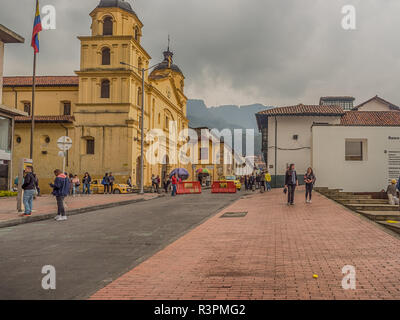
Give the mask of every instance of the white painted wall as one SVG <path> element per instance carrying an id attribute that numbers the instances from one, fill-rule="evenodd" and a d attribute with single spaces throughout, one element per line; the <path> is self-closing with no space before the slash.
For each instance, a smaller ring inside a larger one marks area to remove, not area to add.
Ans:
<path id="1" fill-rule="evenodd" d="M 340 123 L 340 116 L 277 116 L 277 129 L 278 144 L 277 159 L 277 175 L 284 175 L 286 171 L 286 165 L 292 163 L 296 164 L 296 169 L 299 174 L 303 174 L 311 164 L 311 152 L 312 142 L 311 127 L 314 122 L 336 124 Z M 268 124 L 268 169 L 271 175 L 275 175 L 275 117 L 269 117 Z M 293 135 L 298 135 L 298 140 L 293 140 Z M 279 150 L 281 149 L 300 149 L 298 150 Z M 270 164 L 274 166 L 274 169 L 269 168 Z"/>
<path id="2" fill-rule="evenodd" d="M 2 104 L 2 100 L 3 82 L 3 76 L 4 58 L 4 44 L 1 40 L 0 43 L 0 105 Z"/>
<path id="3" fill-rule="evenodd" d="M 400 127 L 357 127 L 335 126 L 314 126 L 312 129 L 312 138 L 313 144 L 312 149 L 313 159 L 312 163 L 317 177 L 316 186 L 334 188 L 339 188 L 349 192 L 378 192 L 387 188 L 389 179 L 388 160 L 389 155 L 388 151 L 397 151 L 400 158 Z M 367 139 L 367 147 L 365 151 L 366 158 L 362 161 L 345 161 L 345 139 Z M 400 174 L 400 159 L 397 164 L 392 165 L 398 168 L 395 175 L 397 178 Z M 394 137 L 399 139 L 389 139 L 389 136 Z"/>
<path id="4" fill-rule="evenodd" d="M 371 100 L 371 101 L 362 106 L 357 110 L 360 111 L 394 111 L 391 109 L 385 104 L 377 100 Z"/>

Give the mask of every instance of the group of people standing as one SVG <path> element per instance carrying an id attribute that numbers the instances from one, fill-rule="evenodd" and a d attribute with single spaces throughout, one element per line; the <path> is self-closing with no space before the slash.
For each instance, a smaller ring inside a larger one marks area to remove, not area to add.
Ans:
<path id="1" fill-rule="evenodd" d="M 294 196 L 296 187 L 300 185 L 299 184 L 297 173 L 295 169 L 295 164 L 291 164 L 288 168 L 285 174 L 285 186 L 284 191 L 288 196 L 287 205 L 294 205 Z M 306 190 L 305 195 L 305 199 L 306 203 L 312 203 L 312 193 L 313 189 L 316 179 L 316 177 L 311 167 L 310 166 L 304 176 L 305 190 Z"/>
<path id="2" fill-rule="evenodd" d="M 78 176 L 78 175 L 63 173 L 68 176 L 68 179 L 70 183 L 69 188 L 69 195 L 76 196 L 74 195 L 80 194 L 80 188 L 82 184 L 82 194 L 91 194 L 91 190 L 90 185 L 92 181 L 92 179 L 88 172 L 86 172 L 83 177 L 81 181 Z"/>
<path id="3" fill-rule="evenodd" d="M 108 173 L 105 173 L 105 175 L 103 178 L 101 183 L 104 187 L 104 194 L 112 194 L 114 190 L 114 186 L 115 178 L 112 173 L 112 172 Z"/>
<path id="4" fill-rule="evenodd" d="M 270 184 L 272 179 L 270 174 L 267 170 L 266 172 L 262 172 L 258 174 L 247 175 L 242 179 L 241 183 L 244 184 L 245 188 L 246 191 L 260 189 L 262 191 L 269 191 L 271 190 L 271 186 Z"/>

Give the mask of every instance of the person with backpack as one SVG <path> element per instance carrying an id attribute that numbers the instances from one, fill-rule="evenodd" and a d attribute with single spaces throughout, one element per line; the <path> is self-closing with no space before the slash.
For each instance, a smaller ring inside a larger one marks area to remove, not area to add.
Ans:
<path id="1" fill-rule="evenodd" d="M 295 165 L 291 164 L 285 174 L 285 186 L 287 189 L 288 196 L 288 200 L 287 205 L 294 205 L 294 197 L 296 186 L 298 186 L 298 181 L 297 174 L 295 170 Z"/>
<path id="2" fill-rule="evenodd" d="M 91 192 L 90 187 L 91 181 L 91 177 L 87 171 L 84 176 L 82 181 L 83 185 L 83 194 L 90 194 Z"/>
<path id="3" fill-rule="evenodd" d="M 24 189 L 23 198 L 23 202 L 25 210 L 23 216 L 31 216 L 33 208 L 33 199 L 35 195 L 37 182 L 35 177 L 33 173 L 33 168 L 32 166 L 28 166 L 25 170 L 25 174 L 24 179 L 22 186 L 23 191 Z"/>
<path id="4" fill-rule="evenodd" d="M 115 177 L 113 175 L 111 171 L 108 178 L 109 178 L 109 184 L 110 194 L 112 194 L 114 190 Z"/>
<path id="5" fill-rule="evenodd" d="M 309 167 L 304 177 L 304 179 L 306 191 L 305 197 L 306 203 L 312 203 L 312 192 L 314 184 L 315 184 L 316 178 L 314 174 L 313 169 L 310 167 Z"/>
<path id="6" fill-rule="evenodd" d="M 106 194 L 110 193 L 110 182 L 109 178 L 108 173 L 105 173 L 105 175 L 102 180 L 102 184 L 104 187 L 104 192 L 102 193 Z"/>
<path id="7" fill-rule="evenodd" d="M 53 189 L 52 193 L 56 198 L 57 203 L 58 213 L 55 219 L 57 221 L 63 221 L 67 220 L 67 217 L 65 211 L 64 205 L 64 201 L 65 197 L 69 194 L 70 184 L 70 182 L 68 176 L 64 174 L 61 170 L 57 169 L 54 172 L 54 173 L 56 177 L 54 183 L 50 184 L 50 185 Z"/>

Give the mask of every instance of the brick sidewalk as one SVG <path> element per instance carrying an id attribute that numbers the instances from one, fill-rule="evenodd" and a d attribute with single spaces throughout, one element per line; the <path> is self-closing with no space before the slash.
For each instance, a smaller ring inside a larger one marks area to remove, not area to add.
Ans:
<path id="1" fill-rule="evenodd" d="M 135 194 L 114 194 L 110 195 L 96 194 L 90 195 L 79 195 L 74 197 L 70 196 L 66 198 L 67 211 L 76 209 L 87 208 L 106 204 L 123 202 L 126 201 L 143 199 L 148 200 L 158 196 L 155 194 L 147 194 L 143 195 Z M 57 213 L 57 207 L 55 197 L 48 195 L 44 195 L 34 200 L 32 217 L 47 215 L 53 213 Z M 0 198 L 0 223 L 20 218 L 16 208 L 16 197 L 12 198 Z M 31 217 L 27 217 L 26 219 L 30 219 Z"/>
<path id="2" fill-rule="evenodd" d="M 400 299 L 400 239 L 386 232 L 375 224 L 362 218 L 319 194 L 315 194 L 312 205 L 303 203 L 303 188 L 296 192 L 297 205 L 290 207 L 286 206 L 281 189 L 265 194 L 255 194 L 240 200 L 104 288 L 93 295 L 90 299 L 190 299 L 194 300 L 207 299 Z M 357 290 L 343 290 L 341 284 L 343 277 L 341 270 L 346 265 L 356 266 Z M 229 211 L 249 211 L 245 218 L 219 218 L 221 214 Z M 314 273 L 318 275 L 318 279 L 313 278 Z"/>

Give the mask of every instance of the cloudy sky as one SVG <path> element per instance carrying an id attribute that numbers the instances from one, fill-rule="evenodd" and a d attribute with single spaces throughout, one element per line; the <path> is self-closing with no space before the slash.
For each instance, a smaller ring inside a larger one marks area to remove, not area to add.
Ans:
<path id="1" fill-rule="evenodd" d="M 232 104 L 243 105 L 257 103 L 268 105 L 288 105 L 300 103 L 317 104 L 321 95 L 351 95 L 361 102 L 377 94 L 396 104 L 400 104 L 400 36 L 400 1 L 394 0 L 206 0 L 129 0 L 144 25 L 143 45 L 153 58 L 153 63 L 158 63 L 167 44 L 167 34 L 171 34 L 175 63 L 180 66 L 186 77 L 186 93 L 189 98 L 205 100 L 209 106 Z M 79 43 L 77 35 L 90 35 L 90 11 L 95 8 L 100 0 L 41 0 L 40 5 L 53 4 L 57 11 L 57 29 L 41 32 L 41 50 L 38 68 L 39 75 L 70 75 L 79 68 Z M 22 35 L 26 40 L 25 45 L 6 45 L 5 75 L 29 75 L 32 71 L 32 53 L 30 42 L 35 0 L 1 0 L 0 23 Z M 343 30 L 341 22 L 344 16 L 341 11 L 344 5 L 353 5 L 356 9 L 356 30 Z"/>

